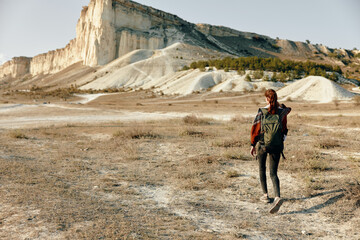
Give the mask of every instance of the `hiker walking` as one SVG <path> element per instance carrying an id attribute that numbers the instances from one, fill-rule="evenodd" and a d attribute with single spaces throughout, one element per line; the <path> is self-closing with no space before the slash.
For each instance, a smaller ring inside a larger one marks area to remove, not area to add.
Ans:
<path id="1" fill-rule="evenodd" d="M 280 195 L 280 182 L 277 173 L 281 154 L 283 156 L 284 143 L 288 131 L 287 126 L 287 116 L 290 112 L 292 108 L 288 108 L 283 104 L 279 104 L 277 100 L 277 95 L 275 91 L 270 89 L 265 92 L 266 101 L 268 105 L 265 107 L 259 109 L 252 126 L 251 131 L 251 149 L 250 153 L 254 158 L 256 155 L 259 165 L 260 181 L 263 193 L 260 200 L 267 203 L 270 203 L 270 199 L 268 193 L 266 178 L 266 160 L 269 155 L 269 161 L 270 175 L 273 185 L 275 197 L 273 205 L 270 210 L 270 213 L 277 213 L 283 202 Z M 257 149 L 255 145 L 259 142 Z"/>

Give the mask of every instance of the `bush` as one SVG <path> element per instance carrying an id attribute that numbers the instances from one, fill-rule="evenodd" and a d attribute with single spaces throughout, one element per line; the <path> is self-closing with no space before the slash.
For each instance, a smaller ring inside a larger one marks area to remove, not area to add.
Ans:
<path id="1" fill-rule="evenodd" d="M 240 75 L 242 75 L 240 76 L 245 75 L 245 71 L 243 70 L 238 69 L 240 70 L 237 71 L 239 76 Z"/>
<path id="2" fill-rule="evenodd" d="M 182 70 L 185 71 L 191 69 L 189 67 L 185 65 L 186 66 L 183 66 Z"/>
<path id="3" fill-rule="evenodd" d="M 251 82 L 252 80 L 249 74 L 247 74 L 245 78 L 245 81 Z"/>
<path id="4" fill-rule="evenodd" d="M 253 77 L 256 79 L 262 79 L 264 75 L 264 72 L 259 70 L 260 71 L 256 71 L 253 73 Z"/>
<path id="5" fill-rule="evenodd" d="M 277 73 L 276 72 L 272 75 L 271 80 L 272 82 L 276 82 L 277 80 Z"/>

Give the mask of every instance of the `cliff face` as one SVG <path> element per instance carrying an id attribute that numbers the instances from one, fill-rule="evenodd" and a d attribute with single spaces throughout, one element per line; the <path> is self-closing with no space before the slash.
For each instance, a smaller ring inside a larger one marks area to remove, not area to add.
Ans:
<path id="1" fill-rule="evenodd" d="M 64 48 L 52 51 L 42 54 L 36 56 L 31 59 L 30 64 L 30 74 L 34 75 L 45 74 L 49 74 L 57 72 L 71 65 L 76 62 L 81 61 L 81 58 L 78 57 L 76 45 L 76 39 L 70 41 L 70 43 Z"/>
<path id="2" fill-rule="evenodd" d="M 316 52 L 329 53 L 329 49 L 323 46 L 316 46 L 309 44 L 284 40 L 274 40 L 269 37 L 253 33 L 242 32 L 229 28 L 204 24 L 192 24 L 174 15 L 167 13 L 127 0 L 91 0 L 88 6 L 83 8 L 76 27 L 76 37 L 64 48 L 38 55 L 31 59 L 15 58 L 0 67 L 0 77 L 6 74 L 15 77 L 30 73 L 34 75 L 55 73 L 79 61 L 88 66 L 104 65 L 134 50 L 141 49 L 155 50 L 164 48 L 176 42 L 182 42 L 240 56 L 252 56 L 269 57 L 273 54 L 282 53 L 292 56 L 306 57 Z"/>
<path id="3" fill-rule="evenodd" d="M 122 55 L 137 49 L 149 49 L 151 50 L 163 48 L 182 38 L 177 26 L 188 23 L 173 15 L 169 14 L 126 0 L 92 0 L 87 8 L 83 9 L 82 13 L 77 25 L 77 48 L 80 49 L 82 59 L 85 65 L 93 66 L 106 64 Z"/>
<path id="4" fill-rule="evenodd" d="M 16 78 L 24 75 L 28 73 L 29 73 L 30 65 L 31 58 L 23 57 L 16 57 L 0 66 L 0 77 L 10 76 L 14 78 Z"/>
<path id="5" fill-rule="evenodd" d="M 88 6 L 83 8 L 76 27 L 76 37 L 64 48 L 38 55 L 28 61 L 25 69 L 24 63 L 15 59 L 4 64 L 0 69 L 1 75 L 11 75 L 15 77 L 29 73 L 34 75 L 55 73 L 77 62 L 82 61 L 84 65 L 92 66 L 103 65 L 127 53 L 137 49 L 149 49 L 151 50 L 163 48 L 177 41 L 181 41 L 184 35 L 178 28 L 178 27 L 188 23 L 174 15 L 168 14 L 161 11 L 126 0 L 91 0 Z"/>

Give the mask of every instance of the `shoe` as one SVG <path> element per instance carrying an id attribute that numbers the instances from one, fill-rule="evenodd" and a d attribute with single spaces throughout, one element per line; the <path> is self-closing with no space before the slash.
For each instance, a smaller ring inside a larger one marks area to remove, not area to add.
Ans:
<path id="1" fill-rule="evenodd" d="M 278 212 L 280 208 L 283 203 L 283 199 L 279 198 L 281 197 L 276 197 L 274 201 L 274 203 L 270 210 L 268 211 L 272 214 L 274 214 Z"/>
<path id="2" fill-rule="evenodd" d="M 260 197 L 260 201 L 261 201 L 265 203 L 270 203 L 270 198 L 269 197 L 264 195 L 265 196 Z"/>

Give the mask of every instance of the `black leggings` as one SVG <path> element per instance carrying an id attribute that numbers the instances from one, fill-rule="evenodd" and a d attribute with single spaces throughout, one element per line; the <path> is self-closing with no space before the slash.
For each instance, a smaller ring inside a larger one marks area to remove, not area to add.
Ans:
<path id="1" fill-rule="evenodd" d="M 262 189 L 264 194 L 268 193 L 267 187 L 266 172 L 266 162 L 267 154 L 269 155 L 270 176 L 272 180 L 273 184 L 275 197 L 280 197 L 280 183 L 279 179 L 277 175 L 278 165 L 279 167 L 280 155 L 281 153 L 267 153 L 263 146 L 259 145 L 257 153 L 258 163 L 259 161 L 259 167 L 260 181 Z"/>

